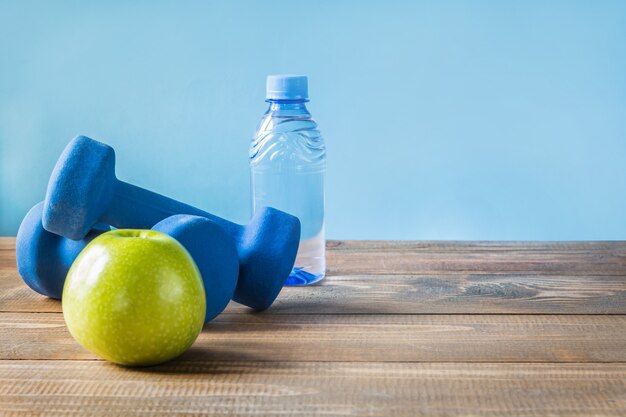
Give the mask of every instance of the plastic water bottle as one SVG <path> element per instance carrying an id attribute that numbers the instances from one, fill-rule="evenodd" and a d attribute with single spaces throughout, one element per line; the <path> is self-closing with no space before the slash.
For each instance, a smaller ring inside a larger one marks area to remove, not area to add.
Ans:
<path id="1" fill-rule="evenodd" d="M 282 210 L 298 217 L 301 222 L 301 240 L 295 265 L 285 285 L 305 285 L 320 281 L 325 275 L 324 183 L 326 156 L 325 144 L 316 124 L 306 107 L 308 101 L 308 81 L 306 76 L 284 75 L 272 75 L 267 77 L 266 97 L 269 107 L 258 126 L 249 151 L 252 186 L 252 199 L 253 211 L 266 205 Z"/>

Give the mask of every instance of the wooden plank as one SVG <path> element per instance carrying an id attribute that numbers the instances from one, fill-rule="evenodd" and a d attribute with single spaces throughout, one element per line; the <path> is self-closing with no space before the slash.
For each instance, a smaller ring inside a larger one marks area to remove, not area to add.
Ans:
<path id="1" fill-rule="evenodd" d="M 331 316 L 323 315 L 274 316 L 270 314 L 223 314 L 207 325 L 192 348 L 180 359 L 185 360 L 226 360 L 360 362 L 372 361 L 381 362 L 626 362 L 626 316 L 567 316 L 469 315 L 457 316 L 435 315 L 392 315 L 388 316 L 352 315 Z M 81 348 L 70 336 L 59 313 L 0 313 L 0 359 L 72 359 L 97 359 L 94 355 Z"/>
<path id="2" fill-rule="evenodd" d="M 10 250 L 0 250 L 0 271 L 15 269 L 16 267 L 15 252 Z"/>
<path id="3" fill-rule="evenodd" d="M 623 416 L 626 412 L 626 364 L 487 364 L 337 363 L 294 362 L 286 363 L 245 362 L 173 362 L 163 366 L 141 369 L 128 369 L 102 362 L 12 361 L 0 361 L 0 410 L 6 415 L 23 412 L 52 414 L 62 416 L 88 413 L 95 416 L 118 415 L 156 416 L 174 414 L 193 415 L 342 416 L 449 416 L 466 415 L 505 416 Z"/>
<path id="4" fill-rule="evenodd" d="M 303 288 L 285 288 L 271 309 L 274 314 L 446 314 L 626 314 L 626 277 L 616 276 L 562 276 L 473 274 L 469 275 L 414 275 L 410 276 L 394 275 L 387 276 L 363 275 L 331 276 L 318 286 Z"/>
<path id="5" fill-rule="evenodd" d="M 455 275 L 422 275 L 408 276 L 398 275 L 380 276 L 368 275 L 330 276 L 320 285 L 305 287 L 285 287 L 270 310 L 274 314 L 505 314 L 626 314 L 626 276 L 560 276 L 483 274 Z M 11 312 L 61 312 L 60 302 L 39 295 L 25 285 L 15 270 L 0 271 L 0 311 Z M 231 302 L 227 311 L 233 313 L 246 313 L 250 309 Z"/>
<path id="6" fill-rule="evenodd" d="M 432 242 L 432 248 L 421 242 L 395 243 L 371 242 L 347 243 L 329 241 L 327 254 L 329 275 L 360 274 L 415 274 L 468 273 L 516 273 L 550 275 L 611 275 L 626 276 L 626 251 L 624 242 L 538 243 L 527 247 L 511 244 L 504 246 L 507 250 L 493 242 L 488 245 L 477 242 L 450 244 Z M 13 250 L 1 250 L 0 255 L 0 269 L 13 268 L 15 264 Z M 10 249 L 10 239 L 5 244 Z"/>
<path id="7" fill-rule="evenodd" d="M 0 311 L 49 312 L 61 312 L 61 302 L 43 296 L 37 293 L 26 285 L 21 278 L 15 268 L 4 270 L 0 269 Z"/>
<path id="8" fill-rule="evenodd" d="M 374 251 L 405 252 L 409 251 L 414 252 L 455 252 L 459 251 L 476 253 L 488 251 L 507 252 L 525 252 L 534 251 L 555 253 L 560 252 L 620 251 L 626 251 L 626 241 L 492 241 L 435 241 L 369 240 L 327 240 L 326 245 L 327 250 L 334 251 L 352 251 L 363 252 Z"/>
<path id="9" fill-rule="evenodd" d="M 6 250 L 13 251 L 15 250 L 15 237 L 10 237 L 6 236 L 8 237 L 0 237 L 0 251 Z"/>
<path id="10" fill-rule="evenodd" d="M 626 252 L 568 252 L 556 253 L 538 251 L 522 252 L 495 252 L 477 253 L 468 251 L 450 252 L 346 251 L 327 251 L 327 268 L 330 275 L 377 274 L 447 274 L 458 273 L 462 274 L 475 273 L 503 274 L 522 273 L 528 275 L 609 275 L 626 276 Z"/>

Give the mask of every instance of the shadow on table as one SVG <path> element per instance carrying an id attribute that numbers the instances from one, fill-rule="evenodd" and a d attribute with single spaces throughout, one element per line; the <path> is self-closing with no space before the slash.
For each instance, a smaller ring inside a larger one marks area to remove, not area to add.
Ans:
<path id="1" fill-rule="evenodd" d="M 213 349 L 208 347 L 198 346 L 192 346 L 189 350 L 179 357 L 166 363 L 159 365 L 144 367 L 131 368 L 121 367 L 134 372 L 140 372 L 149 374 L 172 375 L 178 374 L 197 375 L 237 375 L 261 372 L 264 367 L 258 365 L 268 361 L 260 357 L 252 354 L 239 352 L 226 351 L 222 349 Z M 228 356 L 228 360 L 223 359 Z M 120 366 L 112 364 L 110 366 Z"/>
<path id="2" fill-rule="evenodd" d="M 303 301 L 291 300 L 278 300 L 268 311 L 259 313 L 251 311 L 251 313 L 259 316 L 266 315 L 273 317 L 277 317 L 291 315 L 374 315 L 389 314 L 398 314 L 398 303 L 380 302 L 373 300 L 354 300 L 330 299 L 308 300 Z"/>

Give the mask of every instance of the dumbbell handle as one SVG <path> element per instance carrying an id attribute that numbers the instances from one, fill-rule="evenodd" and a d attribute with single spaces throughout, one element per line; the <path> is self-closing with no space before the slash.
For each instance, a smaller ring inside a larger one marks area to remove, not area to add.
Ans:
<path id="1" fill-rule="evenodd" d="M 102 216 L 101 221 L 118 228 L 135 228 L 148 229 L 167 217 L 177 214 L 183 214 L 200 216 L 210 219 L 219 225 L 237 241 L 243 232 L 244 227 L 204 211 L 123 181 L 117 180 L 115 184 L 115 189 L 111 196 L 109 206 Z"/>

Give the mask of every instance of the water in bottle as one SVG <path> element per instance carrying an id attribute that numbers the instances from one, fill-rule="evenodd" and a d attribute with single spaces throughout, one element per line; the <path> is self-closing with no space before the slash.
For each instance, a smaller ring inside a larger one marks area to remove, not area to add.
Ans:
<path id="1" fill-rule="evenodd" d="M 326 157 L 325 143 L 314 121 L 306 107 L 308 101 L 308 81 L 306 76 L 284 75 L 272 75 L 267 78 L 266 100 L 270 105 L 258 126 L 249 150 L 252 186 L 252 202 L 253 210 L 266 206 L 277 208 L 298 217 L 301 222 L 301 240 L 295 265 L 285 285 L 305 285 L 317 282 L 325 276 L 324 181 Z"/>

